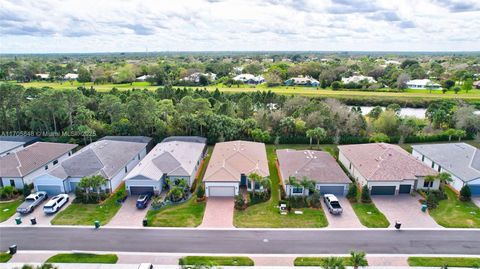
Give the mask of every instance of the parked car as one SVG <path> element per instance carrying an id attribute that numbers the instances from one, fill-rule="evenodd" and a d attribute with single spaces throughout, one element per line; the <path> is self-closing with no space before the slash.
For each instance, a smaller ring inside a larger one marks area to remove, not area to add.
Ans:
<path id="1" fill-rule="evenodd" d="M 336 215 L 340 214 L 344 211 L 343 210 L 336 196 L 332 194 L 325 194 L 324 197 L 324 201 L 330 213 Z"/>
<path id="2" fill-rule="evenodd" d="M 152 264 L 150 263 L 143 263 L 139 265 L 138 269 L 152 269 L 154 268 Z"/>
<path id="3" fill-rule="evenodd" d="M 147 207 L 149 200 L 150 202 L 151 196 L 150 194 L 144 194 L 139 196 L 136 202 L 136 207 L 139 209 L 143 209 Z"/>
<path id="4" fill-rule="evenodd" d="M 43 201 L 48 198 L 48 194 L 47 193 L 43 191 L 38 191 L 40 192 L 30 194 L 30 195 L 26 197 L 24 202 L 18 207 L 16 211 L 21 214 L 27 214 L 32 212 L 36 206 L 37 206 L 43 202 L 41 201 Z"/>
<path id="5" fill-rule="evenodd" d="M 58 212 L 69 200 L 69 198 L 67 194 L 60 194 L 58 195 L 53 197 L 44 205 L 43 209 L 45 214 L 52 214 Z"/>

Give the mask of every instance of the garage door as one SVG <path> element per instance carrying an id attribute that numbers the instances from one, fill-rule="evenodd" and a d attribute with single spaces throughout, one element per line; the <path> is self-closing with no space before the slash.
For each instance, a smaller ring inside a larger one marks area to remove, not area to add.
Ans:
<path id="1" fill-rule="evenodd" d="M 340 196 L 343 196 L 344 194 L 345 187 L 343 186 L 320 186 L 320 193 L 321 195 L 328 194 L 332 194 Z"/>
<path id="2" fill-rule="evenodd" d="M 471 192 L 472 196 L 480 196 L 480 185 L 469 185 Z"/>
<path id="3" fill-rule="evenodd" d="M 129 187 L 130 191 L 130 195 L 134 195 L 149 194 L 153 194 L 154 192 L 154 187 L 148 186 L 131 186 Z"/>
<path id="4" fill-rule="evenodd" d="M 404 194 L 409 194 L 411 191 L 412 185 L 400 185 L 399 192 L 399 193 Z"/>
<path id="5" fill-rule="evenodd" d="M 37 191 L 45 191 L 49 196 L 53 196 L 62 193 L 61 186 L 53 185 L 37 185 L 36 187 Z"/>
<path id="6" fill-rule="evenodd" d="M 371 193 L 371 195 L 394 195 L 396 187 L 394 186 L 372 186 Z"/>
<path id="7" fill-rule="evenodd" d="M 210 186 L 209 189 L 209 196 L 223 197 L 227 197 L 234 196 L 234 187 L 224 187 L 214 186 L 216 187 Z"/>

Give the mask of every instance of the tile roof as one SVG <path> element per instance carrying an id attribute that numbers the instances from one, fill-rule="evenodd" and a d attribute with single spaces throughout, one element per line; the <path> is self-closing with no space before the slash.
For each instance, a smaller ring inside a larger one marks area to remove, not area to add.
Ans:
<path id="1" fill-rule="evenodd" d="M 227 181 L 236 182 L 240 181 L 241 173 L 247 175 L 253 172 L 255 172 L 264 177 L 269 177 L 269 171 L 265 144 L 256 142 L 244 141 L 232 141 L 228 142 L 216 143 L 204 177 L 204 181 L 215 182 L 225 182 Z"/>
<path id="2" fill-rule="evenodd" d="M 338 147 L 340 151 L 365 178 L 370 181 L 397 181 L 413 179 L 424 176 L 437 174 L 438 173 L 421 162 L 397 145 L 382 143 L 373 143 L 371 144 L 343 145 Z"/>
<path id="3" fill-rule="evenodd" d="M 466 182 L 479 178 L 480 178 L 480 150 L 466 143 L 446 143 L 442 144 L 433 144 L 413 145 L 412 148 L 416 151 L 422 154 L 462 180 Z"/>
<path id="4" fill-rule="evenodd" d="M 63 179 L 70 177 L 82 177 L 96 175 L 101 175 L 107 179 L 110 179 L 117 174 L 118 171 L 127 165 L 129 161 L 135 158 L 147 145 L 147 143 L 132 142 L 111 140 L 100 140 L 86 146 L 64 161 L 57 167 L 47 174 Z"/>
<path id="5" fill-rule="evenodd" d="M 28 146 L 23 149 L 0 158 L 0 177 L 22 177 L 42 167 L 48 163 L 73 150 L 78 145 L 74 144 L 55 143 L 45 142 L 37 142 Z"/>
<path id="6" fill-rule="evenodd" d="M 6 153 L 10 151 L 23 145 L 27 145 L 35 142 L 39 140 L 39 138 L 37 137 L 25 136 L 0 136 L 0 154 Z"/>
<path id="7" fill-rule="evenodd" d="M 329 153 L 321 151 L 303 150 L 282 149 L 276 151 L 280 170 L 283 176 L 287 178 L 293 176 L 299 179 L 306 177 L 318 183 L 332 184 L 339 183 L 343 184 L 347 183 L 351 183 L 351 181 L 336 161 Z"/>
<path id="8" fill-rule="evenodd" d="M 167 142 L 158 143 L 142 161 L 127 175 L 126 179 L 141 178 L 145 178 L 153 180 L 160 180 L 164 174 L 171 176 L 192 176 L 198 161 L 202 158 L 206 145 L 206 140 L 203 142 L 196 142 L 180 141 L 186 139 L 176 140 L 172 138 Z M 195 141 L 193 137 L 191 141 Z"/>

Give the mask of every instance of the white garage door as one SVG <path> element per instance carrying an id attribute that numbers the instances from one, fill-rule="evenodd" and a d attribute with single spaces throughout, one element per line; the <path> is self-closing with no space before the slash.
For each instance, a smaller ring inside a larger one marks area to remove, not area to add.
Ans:
<path id="1" fill-rule="evenodd" d="M 227 197 L 234 196 L 234 187 L 226 187 L 214 186 L 210 186 L 209 189 L 209 196 L 223 197 Z"/>

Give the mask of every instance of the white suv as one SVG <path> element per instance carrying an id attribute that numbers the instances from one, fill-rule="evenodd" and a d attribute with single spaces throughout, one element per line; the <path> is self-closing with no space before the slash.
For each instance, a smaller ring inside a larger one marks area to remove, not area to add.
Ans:
<path id="1" fill-rule="evenodd" d="M 58 195 L 53 197 L 44 205 L 43 209 L 45 214 L 52 214 L 58 212 L 59 209 L 68 202 L 69 198 L 67 194 L 60 194 Z"/>

